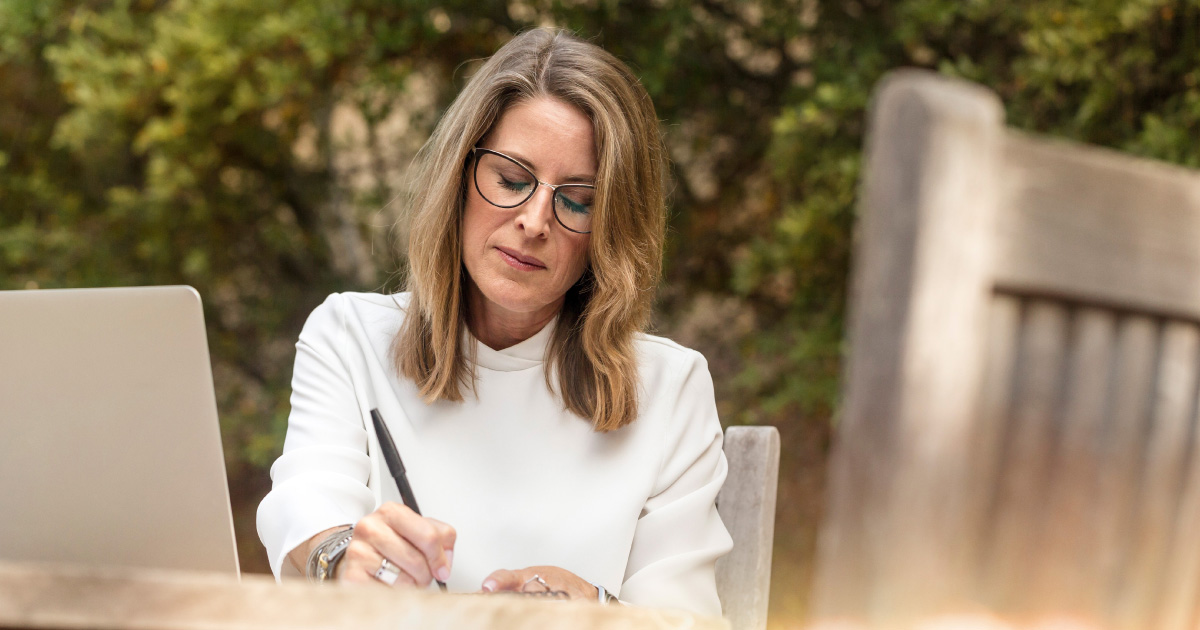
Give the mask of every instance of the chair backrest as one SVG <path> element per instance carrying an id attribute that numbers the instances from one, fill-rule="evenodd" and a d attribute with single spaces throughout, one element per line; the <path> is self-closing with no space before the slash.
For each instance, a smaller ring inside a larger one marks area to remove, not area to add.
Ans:
<path id="1" fill-rule="evenodd" d="M 766 626 L 780 450 L 780 440 L 778 430 L 770 426 L 732 426 L 725 430 L 724 448 L 729 468 L 726 480 L 717 498 L 718 511 L 735 544 L 730 553 L 718 560 L 716 568 L 717 586 L 724 614 L 734 630 L 763 630 Z"/>
<path id="2" fill-rule="evenodd" d="M 918 71 L 901 71 L 885 79 L 872 104 L 849 324 L 850 341 L 842 415 L 830 471 L 831 487 L 819 544 L 814 607 L 818 617 L 853 617 L 873 623 L 904 623 L 925 615 L 983 607 L 1013 619 L 1062 613 L 1109 628 L 1195 628 L 1200 615 L 1200 435 L 1196 421 L 1200 391 L 1200 173 L 1096 148 L 1034 138 L 1006 129 L 997 97 L 977 86 Z"/>

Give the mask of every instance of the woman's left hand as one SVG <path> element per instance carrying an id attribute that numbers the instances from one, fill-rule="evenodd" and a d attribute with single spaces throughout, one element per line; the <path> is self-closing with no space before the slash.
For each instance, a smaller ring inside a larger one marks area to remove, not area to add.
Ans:
<path id="1" fill-rule="evenodd" d="M 499 592 L 544 591 L 548 586 L 550 590 L 565 592 L 570 599 L 598 601 L 598 588 L 571 572 L 561 568 L 552 566 L 535 566 L 516 570 L 500 569 L 489 575 L 482 583 L 482 590 L 486 592 Z M 544 587 L 535 577 L 535 575 L 545 582 Z"/>

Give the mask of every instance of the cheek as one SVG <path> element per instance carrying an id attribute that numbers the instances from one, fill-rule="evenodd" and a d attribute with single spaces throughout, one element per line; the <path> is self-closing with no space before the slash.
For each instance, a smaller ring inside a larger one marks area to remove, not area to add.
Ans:
<path id="1" fill-rule="evenodd" d="M 489 225 L 489 219 L 494 219 L 494 213 L 487 212 L 485 208 L 480 207 L 483 202 L 476 194 L 469 195 L 464 206 L 462 225 L 463 250 L 462 254 L 465 259 L 479 256 L 483 249 L 487 239 L 495 226 Z"/>
<path id="2" fill-rule="evenodd" d="M 571 261 L 570 267 L 572 276 L 572 283 L 578 279 L 587 267 L 589 260 L 589 254 L 590 236 L 586 236 L 570 244 L 568 255 Z"/>

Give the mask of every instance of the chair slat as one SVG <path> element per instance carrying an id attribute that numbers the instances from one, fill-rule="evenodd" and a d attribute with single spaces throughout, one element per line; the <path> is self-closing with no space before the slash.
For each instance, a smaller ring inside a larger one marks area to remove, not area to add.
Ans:
<path id="1" fill-rule="evenodd" d="M 976 581 L 982 580 L 984 572 L 977 570 L 987 566 L 991 545 L 986 536 L 991 532 L 992 496 L 1001 476 L 1005 474 L 1003 458 L 1004 445 L 1011 409 L 1016 366 L 1017 342 L 1021 327 L 1021 300 L 1017 297 L 1000 294 L 991 299 L 988 327 L 989 333 L 985 374 L 981 390 L 978 423 L 972 445 L 971 466 L 964 481 L 970 485 L 969 497 L 971 501 L 965 514 L 971 574 Z"/>
<path id="2" fill-rule="evenodd" d="M 1117 594 L 1115 617 L 1118 627 L 1140 628 L 1157 610 L 1166 564 L 1182 483 L 1183 466 L 1188 446 L 1189 428 L 1194 412 L 1197 372 L 1197 353 L 1200 349 L 1200 333 L 1195 325 L 1168 321 L 1161 332 L 1152 421 L 1141 479 L 1136 531 L 1131 555 L 1124 571 L 1125 585 Z"/>
<path id="3" fill-rule="evenodd" d="M 993 510 L 994 517 L 988 588 L 993 605 L 1000 611 L 1022 611 L 1028 608 L 1027 589 L 1023 588 L 1041 567 L 1032 557 L 1036 549 L 1034 524 L 1038 523 L 1047 499 L 1045 479 L 1051 470 L 1056 420 L 1060 407 L 1069 315 L 1065 306 L 1043 301 L 1033 301 L 1026 306 L 1019 339 L 1014 397 L 1005 452 L 1005 473 L 999 484 Z"/>
<path id="4" fill-rule="evenodd" d="M 1182 630 L 1195 628 L 1197 615 L 1196 596 L 1200 589 L 1200 427 L 1196 426 L 1200 414 L 1194 413 L 1190 419 L 1191 441 L 1188 464 L 1179 512 L 1174 524 L 1174 535 L 1171 542 L 1167 568 L 1164 574 L 1163 600 L 1160 606 L 1160 618 L 1154 625 L 1161 630 Z"/>
<path id="5" fill-rule="evenodd" d="M 1122 587 L 1122 571 L 1132 546 L 1136 524 L 1139 474 L 1150 417 L 1157 357 L 1158 325 L 1152 318 L 1128 316 L 1120 319 L 1117 332 L 1114 362 L 1113 388 L 1110 397 L 1108 416 L 1102 439 L 1106 465 L 1099 471 L 1095 513 L 1098 531 L 1098 540 L 1095 550 L 1098 569 L 1096 588 L 1100 589 L 1102 605 L 1098 608 L 1106 618 L 1113 612 L 1113 605 Z"/>
<path id="6" fill-rule="evenodd" d="M 717 561 L 716 580 L 725 618 L 729 620 L 733 630 L 761 630 L 766 627 L 781 437 L 773 426 L 733 426 L 726 429 L 724 449 L 729 465 L 728 474 L 717 500 L 719 513 L 734 542 L 734 550 Z"/>
<path id="7" fill-rule="evenodd" d="M 1073 311 L 1070 328 L 1061 418 L 1052 466 L 1047 478 L 1049 492 L 1033 555 L 1044 568 L 1034 574 L 1034 580 L 1028 586 L 1032 610 L 1057 609 L 1082 615 L 1095 610 L 1102 600 L 1102 595 L 1095 586 L 1098 528 L 1094 511 L 1099 472 L 1104 466 L 1102 437 L 1116 341 L 1115 314 L 1100 309 L 1083 308 Z"/>

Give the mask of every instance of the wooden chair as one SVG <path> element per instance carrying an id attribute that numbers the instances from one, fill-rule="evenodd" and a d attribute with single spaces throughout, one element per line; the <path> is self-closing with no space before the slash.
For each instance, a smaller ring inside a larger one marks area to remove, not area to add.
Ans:
<path id="1" fill-rule="evenodd" d="M 1196 421 L 1200 391 L 1200 173 L 1110 151 L 1033 137 L 1005 129 L 999 99 L 981 87 L 918 71 L 900 71 L 884 80 L 874 99 L 867 144 L 849 326 L 850 341 L 843 407 L 830 473 L 831 487 L 819 544 L 814 606 L 818 618 L 847 617 L 877 625 L 904 624 L 929 614 L 984 609 L 1018 621 L 1063 614 L 1104 627 L 1167 630 L 1196 627 L 1200 617 L 1200 437 Z"/>
<path id="2" fill-rule="evenodd" d="M 766 626 L 780 450 L 780 438 L 777 430 L 770 426 L 732 426 L 725 430 L 724 450 L 729 466 L 728 475 L 717 500 L 718 510 L 734 541 L 733 550 L 717 562 L 717 586 L 725 617 L 734 630 L 763 630 Z"/>

